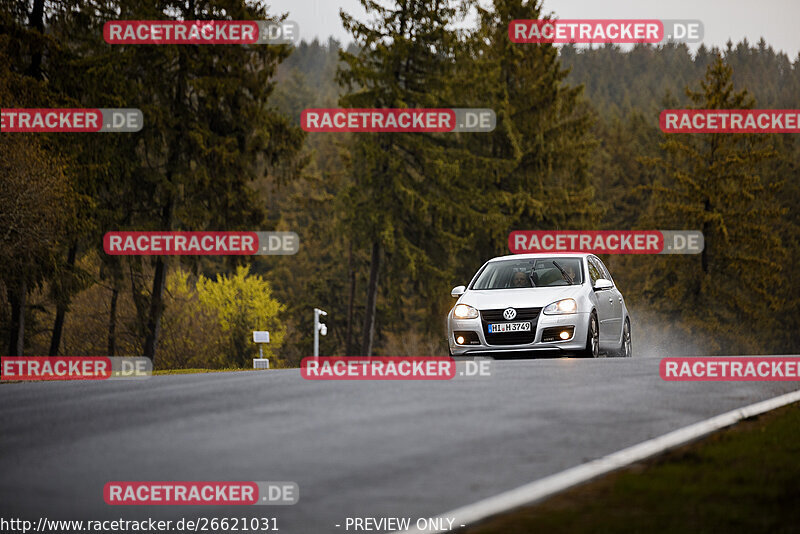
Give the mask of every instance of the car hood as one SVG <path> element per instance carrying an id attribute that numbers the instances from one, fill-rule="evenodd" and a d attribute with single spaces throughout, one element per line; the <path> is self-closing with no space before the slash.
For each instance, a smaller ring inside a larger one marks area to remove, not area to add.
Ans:
<path id="1" fill-rule="evenodd" d="M 550 287 L 485 290 L 469 290 L 460 298 L 459 303 L 470 305 L 478 309 L 498 309 L 511 307 L 515 308 L 542 307 L 558 300 L 571 297 L 577 299 L 585 290 L 582 285 L 568 286 Z"/>

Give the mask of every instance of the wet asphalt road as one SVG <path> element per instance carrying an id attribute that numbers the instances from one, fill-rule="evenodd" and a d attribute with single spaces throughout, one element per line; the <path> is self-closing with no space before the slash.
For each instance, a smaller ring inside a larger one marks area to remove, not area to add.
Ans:
<path id="1" fill-rule="evenodd" d="M 427 517 L 439 514 L 732 409 L 799 388 L 796 383 L 663 382 L 659 377 L 657 357 L 633 359 L 494 361 L 491 377 L 405 382 L 370 381 L 324 382 L 303 380 L 297 370 L 161 376 L 135 381 L 0 384 L 0 517 L 39 519 L 172 519 L 204 517 L 272 517 L 283 534 L 344 533 L 347 517 Z M 110 481 L 153 480 L 296 481 L 300 489 L 300 501 L 294 506 L 108 506 L 103 499 L 103 484 Z"/>

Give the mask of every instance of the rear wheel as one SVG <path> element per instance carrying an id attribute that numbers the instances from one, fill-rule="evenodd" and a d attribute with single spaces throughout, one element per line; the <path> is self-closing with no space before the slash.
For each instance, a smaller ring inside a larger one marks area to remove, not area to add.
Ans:
<path id="1" fill-rule="evenodd" d="M 589 328 L 587 334 L 586 349 L 580 353 L 580 357 L 591 358 L 599 358 L 599 328 L 596 314 L 593 311 L 590 316 Z"/>

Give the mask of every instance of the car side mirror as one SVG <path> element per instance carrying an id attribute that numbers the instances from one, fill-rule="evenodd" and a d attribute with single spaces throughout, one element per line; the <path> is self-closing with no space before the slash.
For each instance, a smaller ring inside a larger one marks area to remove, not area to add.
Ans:
<path id="1" fill-rule="evenodd" d="M 601 290 L 605 290 L 613 288 L 613 283 L 607 279 L 601 278 L 596 280 L 593 287 L 597 291 Z"/>
<path id="2" fill-rule="evenodd" d="M 460 285 L 453 288 L 451 292 L 451 296 L 455 298 L 457 298 L 464 294 L 466 288 L 464 285 Z"/>

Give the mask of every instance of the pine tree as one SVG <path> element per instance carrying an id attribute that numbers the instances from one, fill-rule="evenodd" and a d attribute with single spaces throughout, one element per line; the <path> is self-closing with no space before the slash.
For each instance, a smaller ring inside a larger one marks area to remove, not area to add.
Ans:
<path id="1" fill-rule="evenodd" d="M 355 135 L 351 148 L 353 183 L 348 192 L 348 223 L 354 237 L 369 248 L 370 265 L 361 348 L 362 355 L 372 354 L 380 279 L 383 275 L 393 284 L 385 284 L 395 299 L 410 288 L 400 281 L 406 280 L 424 294 L 435 282 L 447 277 L 453 244 L 458 241 L 458 227 L 467 210 L 458 200 L 469 186 L 460 181 L 459 164 L 448 148 L 447 134 L 407 133 L 363 133 Z M 352 34 L 359 48 L 359 53 L 340 52 L 344 65 L 338 72 L 338 80 L 348 91 L 340 100 L 341 106 L 362 108 L 423 108 L 454 107 L 448 99 L 451 85 L 457 36 L 452 27 L 457 13 L 453 2 L 444 0 L 402 0 L 386 5 L 370 0 L 361 0 L 362 5 L 374 22 L 363 23 L 342 12 L 343 25 Z M 401 308 L 399 300 L 393 300 L 394 309 Z"/>
<path id="2" fill-rule="evenodd" d="M 467 272 L 491 255 L 506 252 L 508 231 L 516 229 L 587 229 L 598 223 L 599 211 L 592 202 L 594 194 L 589 172 L 590 156 L 595 144 L 591 134 L 592 114 L 581 101 L 582 87 L 566 84 L 568 71 L 562 67 L 557 48 L 549 44 L 516 44 L 508 39 L 508 24 L 515 19 L 542 19 L 542 3 L 538 1 L 512 0 L 495 0 L 489 8 L 478 8 L 480 26 L 470 37 L 470 57 L 461 62 L 468 77 L 467 91 L 472 91 L 471 104 L 495 109 L 498 123 L 493 134 L 477 134 L 466 140 L 470 152 L 492 158 L 475 168 L 484 176 L 473 176 L 482 186 L 481 195 L 486 198 L 484 222 L 468 253 Z"/>
<path id="3" fill-rule="evenodd" d="M 778 232 L 780 218 L 786 212 L 774 202 L 781 184 L 765 177 L 764 173 L 776 155 L 771 136 L 762 134 L 667 134 L 663 145 L 664 157 L 649 160 L 648 165 L 662 167 L 667 173 L 666 182 L 653 185 L 654 195 L 650 213 L 646 220 L 658 229 L 702 229 L 706 246 L 698 257 L 674 256 L 662 258 L 647 278 L 644 293 L 652 298 L 658 307 L 698 332 L 714 333 L 718 351 L 758 350 L 759 343 L 750 330 L 741 330 L 741 324 L 758 325 L 759 329 L 775 331 L 776 311 L 782 307 L 781 287 L 785 284 L 785 253 Z M 694 109 L 752 109 L 756 103 L 746 90 L 735 91 L 732 82 L 732 69 L 718 56 L 708 69 L 698 91 L 686 91 Z"/>
<path id="4" fill-rule="evenodd" d="M 142 108 L 146 123 L 138 139 L 137 154 L 141 165 L 131 178 L 136 185 L 129 199 L 130 228 L 140 230 L 229 230 L 258 228 L 265 216 L 262 202 L 251 183 L 270 169 L 295 157 L 302 144 L 303 132 L 266 104 L 275 86 L 270 81 L 278 64 L 290 54 L 289 46 L 231 46 L 171 45 L 167 46 L 115 46 L 115 51 L 127 67 L 125 74 L 138 91 L 138 97 L 129 106 Z M 178 18 L 185 20 L 271 20 L 265 6 L 238 0 L 213 0 L 193 2 L 170 1 L 154 6 L 149 2 L 137 0 L 120 4 L 120 19 L 147 20 Z M 154 274 L 148 300 L 142 297 L 145 288 L 138 287 L 136 300 L 144 338 L 144 355 L 153 359 L 157 350 L 164 289 L 168 266 L 166 257 L 154 257 Z"/>
<path id="5" fill-rule="evenodd" d="M 0 144 L 0 153 L 5 163 L 0 171 L 0 217 L 3 221 L 2 258 L 3 272 L 0 281 L 11 308 L 8 330 L 8 354 L 23 355 L 26 336 L 26 316 L 30 322 L 27 294 L 50 279 L 58 279 L 65 263 L 60 253 L 70 239 L 68 229 L 84 226 L 78 214 L 87 204 L 85 197 L 77 191 L 71 177 L 75 165 L 64 155 L 64 143 L 55 135 L 11 133 Z M 23 3 L 0 0 L 0 108 L 18 108 L 63 107 L 65 96 L 49 81 L 56 70 L 49 59 L 65 51 L 64 44 L 44 34 L 47 21 L 44 0 Z"/>

